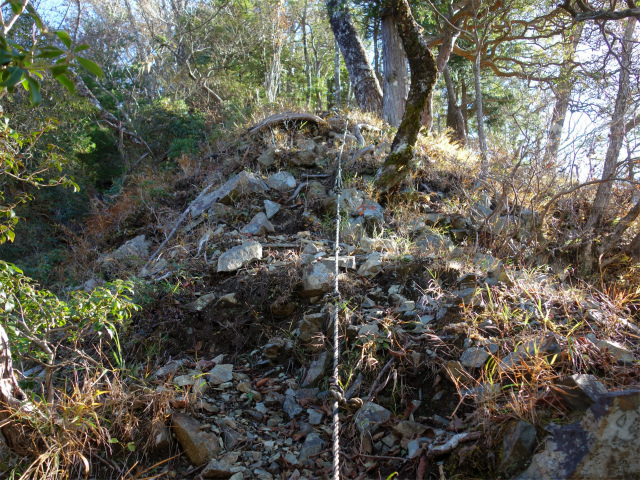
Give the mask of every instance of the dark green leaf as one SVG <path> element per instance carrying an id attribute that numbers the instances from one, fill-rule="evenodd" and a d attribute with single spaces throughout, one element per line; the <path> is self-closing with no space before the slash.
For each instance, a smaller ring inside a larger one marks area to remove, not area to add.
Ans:
<path id="1" fill-rule="evenodd" d="M 72 41 L 68 33 L 65 31 L 60 30 L 55 32 L 58 37 L 63 43 L 67 48 L 71 48 Z"/>
<path id="2" fill-rule="evenodd" d="M 83 44 L 78 46 L 77 46 L 74 51 L 75 53 L 80 52 L 86 50 L 90 48 L 90 46 L 85 44 Z"/>
<path id="3" fill-rule="evenodd" d="M 76 57 L 76 59 L 80 65 L 90 72 L 94 74 L 99 77 L 102 77 L 104 74 L 101 68 L 94 62 L 85 58 L 80 57 Z"/>
<path id="4" fill-rule="evenodd" d="M 0 64 L 3 65 L 7 64 L 11 62 L 13 58 L 10 52 L 6 50 L 2 49 L 1 51 L 0 49 Z"/>
<path id="5" fill-rule="evenodd" d="M 16 85 L 21 79 L 24 72 L 24 70 L 17 66 L 15 67 L 10 67 L 7 69 L 8 75 L 4 81 L 0 83 L 0 87 L 12 87 Z"/>
<path id="6" fill-rule="evenodd" d="M 72 94 L 75 92 L 75 85 L 73 81 L 69 79 L 67 75 L 63 74 L 60 75 L 56 77 L 55 77 L 57 81 L 65 87 L 66 87 L 68 91 Z"/>
<path id="7" fill-rule="evenodd" d="M 51 72 L 53 77 L 56 78 L 61 75 L 67 72 L 68 68 L 68 65 L 67 65 L 61 64 L 63 65 L 56 65 L 52 67 L 51 68 Z"/>
<path id="8" fill-rule="evenodd" d="M 39 15 L 37 13 L 35 9 L 31 4 L 27 4 L 26 8 L 29 14 L 33 19 L 36 24 L 36 25 L 40 30 L 44 30 L 43 24 L 41 19 Z"/>
<path id="9" fill-rule="evenodd" d="M 56 47 L 44 47 L 40 52 L 39 54 L 34 57 L 37 58 L 55 58 L 60 56 L 64 54 L 64 51 Z"/>
<path id="10" fill-rule="evenodd" d="M 30 87 L 30 100 L 32 105 L 39 105 L 42 101 L 42 97 L 40 91 L 40 86 L 38 82 L 33 78 L 28 76 L 27 79 L 29 83 Z"/>

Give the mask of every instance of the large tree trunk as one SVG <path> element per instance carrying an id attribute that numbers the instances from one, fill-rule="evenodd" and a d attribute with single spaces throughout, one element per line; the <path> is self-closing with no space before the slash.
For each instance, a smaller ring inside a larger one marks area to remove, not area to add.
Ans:
<path id="1" fill-rule="evenodd" d="M 462 145 L 466 144 L 466 134 L 464 117 L 463 117 L 461 109 L 457 106 L 457 100 L 455 90 L 448 66 L 444 68 L 443 74 L 446 83 L 448 99 L 447 122 L 447 127 L 451 128 L 454 132 L 454 139 Z"/>
<path id="2" fill-rule="evenodd" d="M 358 34 L 348 8 L 347 0 L 327 0 L 327 8 L 332 29 L 341 51 L 350 77 L 350 84 L 353 89 L 358 106 L 363 110 L 380 114 L 382 110 L 382 93 L 374 71 L 366 56 L 366 52 Z"/>
<path id="3" fill-rule="evenodd" d="M 628 21 L 624 34 L 622 45 L 622 52 L 620 66 L 619 86 L 610 128 L 609 143 L 605 158 L 602 175 L 603 181 L 612 178 L 616 172 L 619 156 L 625 134 L 625 125 L 624 118 L 628 108 L 630 95 L 630 78 L 631 54 L 633 47 L 633 33 L 638 19 L 631 17 Z M 605 212 L 610 200 L 613 182 L 606 181 L 599 184 L 589 220 L 587 226 L 588 230 L 600 227 L 603 223 Z"/>
<path id="4" fill-rule="evenodd" d="M 383 117 L 390 125 L 397 127 L 400 125 L 404 112 L 406 100 L 409 88 L 409 74 L 406 54 L 392 14 L 386 14 L 382 19 L 383 59 L 384 76 L 383 81 Z"/>
<path id="5" fill-rule="evenodd" d="M 411 71 L 411 84 L 403 118 L 392 144 L 390 153 L 378 174 L 377 185 L 382 192 L 387 192 L 401 182 L 410 172 L 410 165 L 421 124 L 421 115 L 425 107 L 427 100 L 435 85 L 437 74 L 436 60 L 422 34 L 422 29 L 414 20 L 407 0 L 392 0 L 391 3 L 396 23 L 409 63 Z"/>
<path id="6" fill-rule="evenodd" d="M 551 124 L 548 137 L 548 141 L 545 153 L 545 161 L 556 160 L 561 141 L 562 134 L 572 92 L 573 86 L 571 71 L 571 64 L 573 60 L 582 35 L 582 24 L 578 24 L 576 31 L 573 37 L 572 46 L 567 59 L 561 70 L 560 75 L 563 79 L 558 86 L 556 93 L 556 103 L 553 110 Z"/>
<path id="7" fill-rule="evenodd" d="M 0 325 L 0 418 L 1 430 L 9 447 L 20 455 L 24 455 L 31 452 L 29 447 L 30 443 L 28 434 L 18 425 L 10 419 L 14 412 L 18 409 L 29 410 L 28 405 L 25 409 L 25 404 L 28 399 L 17 383 L 14 376 L 10 349 L 8 337 L 2 325 Z"/>

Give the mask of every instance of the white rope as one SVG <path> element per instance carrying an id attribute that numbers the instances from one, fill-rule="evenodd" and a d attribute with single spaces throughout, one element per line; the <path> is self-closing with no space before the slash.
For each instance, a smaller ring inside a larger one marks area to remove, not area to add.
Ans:
<path id="1" fill-rule="evenodd" d="M 333 375 L 333 385 L 335 389 L 339 389 L 339 302 L 340 298 L 339 285 L 339 263 L 340 241 L 340 205 L 342 194 L 342 165 L 341 161 L 348 131 L 348 119 L 338 160 L 338 166 L 335 189 L 337 193 L 336 206 L 336 219 L 335 263 L 334 280 L 334 294 L 335 298 L 334 311 L 334 345 L 333 352 L 334 356 Z M 334 394 L 333 411 L 333 480 L 340 480 L 340 443 L 339 396 Z"/>

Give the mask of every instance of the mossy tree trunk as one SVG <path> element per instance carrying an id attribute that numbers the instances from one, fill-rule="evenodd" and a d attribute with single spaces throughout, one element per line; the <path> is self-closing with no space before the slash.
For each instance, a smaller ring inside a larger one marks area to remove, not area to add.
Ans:
<path id="1" fill-rule="evenodd" d="M 360 108 L 366 111 L 381 114 L 383 101 L 381 89 L 374 71 L 366 56 L 366 51 L 355 27 L 353 19 L 350 14 L 346 0 L 327 0 L 326 4 L 330 22 L 334 36 L 339 46 L 348 71 L 355 98 Z"/>
<path id="2" fill-rule="evenodd" d="M 402 181 L 410 172 L 410 165 L 413 158 L 415 145 L 421 126 L 421 117 L 429 96 L 435 85 L 437 74 L 437 68 L 435 58 L 422 34 L 422 29 L 414 20 L 407 0 L 392 0 L 391 2 L 396 24 L 408 58 L 411 71 L 411 83 L 403 118 L 392 144 L 390 153 L 385 162 L 378 173 L 377 186 L 383 192 L 388 192 Z"/>
<path id="3" fill-rule="evenodd" d="M 403 46 L 402 41 L 399 35 L 393 15 L 389 13 L 382 17 L 383 61 L 384 68 L 383 91 L 383 118 L 392 126 L 397 127 L 400 125 L 404 112 L 409 83 L 409 73 L 407 63 L 407 58 Z"/>

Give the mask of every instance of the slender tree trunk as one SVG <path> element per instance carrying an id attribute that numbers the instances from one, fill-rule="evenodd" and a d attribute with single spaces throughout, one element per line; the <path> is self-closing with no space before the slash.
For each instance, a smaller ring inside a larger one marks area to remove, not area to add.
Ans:
<path id="1" fill-rule="evenodd" d="M 376 77 L 378 80 L 379 84 L 382 84 L 382 77 L 380 69 L 379 54 L 378 42 L 379 38 L 379 33 L 381 20 L 377 18 L 374 21 L 373 35 L 374 53 L 374 69 Z"/>
<path id="2" fill-rule="evenodd" d="M 409 76 L 406 54 L 392 14 L 386 14 L 382 19 L 383 61 L 384 74 L 383 81 L 383 118 L 392 126 L 397 127 L 400 125 L 404 112 L 409 86 L 408 82 Z"/>
<path id="3" fill-rule="evenodd" d="M 615 174 L 619 156 L 625 134 L 625 128 L 624 118 L 628 108 L 630 95 L 630 78 L 631 56 L 633 45 L 633 35 L 637 20 L 634 16 L 628 19 L 624 34 L 622 45 L 622 52 L 620 66 L 619 86 L 610 128 L 609 142 L 602 173 L 602 180 L 612 178 Z M 604 221 L 605 212 L 610 200 L 612 188 L 612 182 L 601 182 L 598 187 L 587 226 L 588 230 L 600 227 Z"/>
<path id="4" fill-rule="evenodd" d="M 443 32 L 443 40 L 439 48 L 438 55 L 436 60 L 437 70 L 437 75 L 443 71 L 449 60 L 454 46 L 459 34 L 457 31 L 445 25 Z M 433 122 L 433 89 L 429 95 L 429 97 L 421 115 L 421 122 L 427 131 L 431 131 Z M 456 22 L 455 26 L 458 26 L 459 22 Z M 436 77 L 437 82 L 438 77 Z"/>
<path id="5" fill-rule="evenodd" d="M 469 131 L 468 124 L 468 101 L 467 88 L 464 76 L 462 76 L 461 81 L 461 107 L 464 123 L 464 127 L 467 135 Z"/>
<path id="6" fill-rule="evenodd" d="M 421 27 L 415 22 L 407 0 L 392 0 L 391 3 L 396 23 L 409 63 L 411 71 L 411 84 L 403 118 L 392 144 L 390 153 L 377 176 L 377 186 L 383 192 L 388 192 L 402 181 L 410 172 L 410 165 L 421 124 L 421 115 L 425 107 L 427 100 L 435 85 L 437 74 L 436 60 L 423 36 Z"/>
<path id="7" fill-rule="evenodd" d="M 476 114 L 479 145 L 481 153 L 481 178 L 486 178 L 488 174 L 488 149 L 486 139 L 482 99 L 482 95 L 480 77 L 480 52 L 476 52 L 476 56 L 472 65 L 473 69 L 474 81 L 476 100 Z"/>
<path id="8" fill-rule="evenodd" d="M 12 363 L 9 340 L 4 328 L 0 324 L 0 423 L 2 426 L 0 429 L 9 447 L 20 455 L 26 454 L 30 452 L 29 446 L 30 442 L 28 434 L 14 422 L 10 419 L 13 412 L 21 408 L 26 411 L 30 411 L 30 405 L 26 404 L 28 399 L 15 380 Z"/>
<path id="9" fill-rule="evenodd" d="M 545 153 L 545 162 L 551 161 L 556 159 L 561 142 L 562 134 L 572 92 L 573 86 L 571 75 L 571 65 L 581 38 L 583 24 L 578 24 L 576 31 L 573 37 L 572 46 L 567 59 L 561 70 L 560 76 L 564 79 L 558 87 L 556 95 L 556 103 L 553 110 L 551 124 L 548 137 L 547 147 Z"/>
<path id="10" fill-rule="evenodd" d="M 447 127 L 451 128 L 455 133 L 455 140 L 464 145 L 466 142 L 466 135 L 464 118 L 463 118 L 461 110 L 457 105 L 457 100 L 454 86 L 448 66 L 445 66 L 443 73 L 444 78 L 446 83 L 448 99 L 447 124 Z"/>
<path id="11" fill-rule="evenodd" d="M 338 43 L 350 77 L 350 84 L 353 90 L 359 107 L 364 110 L 380 114 L 382 110 L 382 92 L 375 74 L 366 56 L 365 50 L 348 9 L 348 4 L 346 0 L 327 0 L 326 4 L 333 33 Z"/>
<path id="12" fill-rule="evenodd" d="M 306 106 L 308 109 L 310 105 L 311 93 L 312 89 L 311 74 L 311 68 L 308 50 L 307 35 L 307 14 L 308 2 L 309 1 L 305 0 L 302 19 L 303 39 L 303 51 L 305 63 L 305 72 L 307 88 L 306 89 Z"/>
<path id="13" fill-rule="evenodd" d="M 334 43 L 335 47 L 334 65 L 335 91 L 335 105 L 339 110 L 341 103 L 341 97 L 340 74 L 340 53 L 337 38 Z"/>

